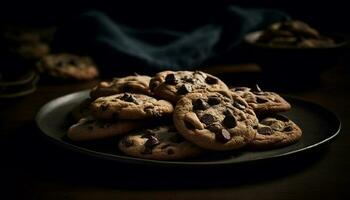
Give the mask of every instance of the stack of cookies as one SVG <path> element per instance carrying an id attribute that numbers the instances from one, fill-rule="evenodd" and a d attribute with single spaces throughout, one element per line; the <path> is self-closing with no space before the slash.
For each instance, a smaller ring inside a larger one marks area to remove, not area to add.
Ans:
<path id="1" fill-rule="evenodd" d="M 257 86 L 253 88 L 242 87 L 228 88 L 226 84 L 216 77 L 200 71 L 163 71 L 153 77 L 137 75 L 120 78 L 116 78 L 110 82 L 101 82 L 90 91 L 90 98 L 81 103 L 77 108 L 72 111 L 72 115 L 78 122 L 70 127 L 67 134 L 68 138 L 74 141 L 94 140 L 108 138 L 118 141 L 119 150 L 128 156 L 160 160 L 173 160 L 194 157 L 209 151 L 229 151 L 244 148 L 259 150 L 282 147 L 294 143 L 300 139 L 302 132 L 299 127 L 285 116 L 276 113 L 287 111 L 291 108 L 290 104 L 276 93 L 263 91 Z"/>

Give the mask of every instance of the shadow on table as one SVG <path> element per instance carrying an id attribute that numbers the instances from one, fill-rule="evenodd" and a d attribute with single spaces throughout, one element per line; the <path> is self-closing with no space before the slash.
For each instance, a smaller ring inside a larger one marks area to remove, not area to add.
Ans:
<path id="1" fill-rule="evenodd" d="M 25 177 L 25 181 L 39 182 L 46 183 L 65 184 L 90 187 L 117 188 L 131 190 L 162 189 L 187 189 L 225 187 L 236 187 L 278 180 L 288 176 L 293 176 L 307 170 L 311 170 L 312 166 L 325 157 L 328 152 L 328 148 L 322 148 L 315 151 L 306 152 L 293 155 L 288 157 L 228 166 L 216 167 L 165 167 L 141 166 L 118 163 L 110 161 L 93 158 L 66 150 L 58 147 L 51 142 L 42 137 L 33 123 L 29 123 L 18 130 L 10 134 L 5 140 L 6 155 L 4 157 L 7 164 L 1 167 L 6 168 L 8 177 L 12 177 L 14 173 L 18 177 L 18 181 L 22 181 L 21 176 Z"/>

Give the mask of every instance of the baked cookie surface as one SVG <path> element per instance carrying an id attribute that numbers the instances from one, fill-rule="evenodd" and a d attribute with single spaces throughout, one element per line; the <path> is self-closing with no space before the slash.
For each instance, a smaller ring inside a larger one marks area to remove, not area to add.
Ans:
<path id="1" fill-rule="evenodd" d="M 135 76 L 130 76 L 119 78 L 115 78 L 110 82 L 101 82 L 95 87 L 91 90 L 90 94 L 91 98 L 95 99 L 99 97 L 106 96 L 108 96 L 125 92 L 133 93 L 150 95 L 149 84 L 151 77 L 143 75 L 133 75 Z"/>
<path id="2" fill-rule="evenodd" d="M 56 77 L 69 79 L 82 80 L 89 80 L 93 79 L 99 75 L 98 71 L 95 65 L 92 60 L 88 57 L 84 57 L 71 54 L 50 54 L 43 57 L 37 64 L 38 71 L 42 73 L 50 75 Z"/>
<path id="3" fill-rule="evenodd" d="M 209 74 L 199 71 L 165 71 L 158 73 L 151 79 L 150 84 L 150 88 L 156 97 L 162 98 L 172 102 L 175 102 L 184 95 L 188 93 L 197 92 L 202 92 L 223 90 L 227 90 L 228 88 L 225 83 L 218 78 Z"/>
<path id="4" fill-rule="evenodd" d="M 238 87 L 230 88 L 231 91 L 236 94 L 243 98 L 248 104 L 250 106 L 251 106 L 256 114 L 265 114 L 282 112 L 287 111 L 291 109 L 291 105 L 284 99 L 279 95 L 276 93 L 272 92 L 262 91 L 259 87 L 258 85 L 254 88 L 242 87 Z"/>
<path id="5" fill-rule="evenodd" d="M 111 137 L 117 135 L 124 134 L 128 132 L 145 126 L 145 123 L 135 120 L 119 120 L 111 122 L 111 121 L 96 120 L 96 119 L 90 117 L 88 118 L 83 118 L 69 128 L 67 134 L 68 138 L 74 141 L 83 141 L 101 139 Z"/>
<path id="6" fill-rule="evenodd" d="M 243 99 L 236 95 L 226 96 L 216 92 L 210 93 L 192 93 L 187 95 L 180 99 L 176 105 L 173 117 L 174 124 L 181 135 L 188 140 L 205 149 L 218 150 L 227 150 L 236 149 L 244 146 L 254 139 L 256 133 L 253 127 L 258 124 L 258 119 L 253 111 Z"/>
<path id="7" fill-rule="evenodd" d="M 248 145 L 253 149 L 269 149 L 286 146 L 294 143 L 298 141 L 302 136 L 302 132 L 300 128 L 293 121 L 289 120 L 286 116 L 280 115 L 273 115 L 275 116 L 268 117 L 261 120 L 256 130 L 257 133 L 255 139 Z"/>
<path id="8" fill-rule="evenodd" d="M 174 108 L 170 102 L 163 100 L 158 100 L 152 97 L 146 95 L 140 94 L 122 93 L 105 97 L 101 97 L 92 102 L 90 108 L 92 115 L 100 119 L 111 119 L 115 118 L 124 119 L 137 119 L 154 118 L 169 115 L 173 112 Z"/>
<path id="9" fill-rule="evenodd" d="M 152 159 L 159 160 L 171 160 L 187 158 L 192 157 L 199 155 L 202 151 L 200 148 L 189 142 L 184 139 L 177 131 L 173 126 L 161 126 L 151 129 L 142 130 L 132 134 L 126 136 L 120 140 L 119 145 L 119 149 L 127 155 L 135 157 Z"/>

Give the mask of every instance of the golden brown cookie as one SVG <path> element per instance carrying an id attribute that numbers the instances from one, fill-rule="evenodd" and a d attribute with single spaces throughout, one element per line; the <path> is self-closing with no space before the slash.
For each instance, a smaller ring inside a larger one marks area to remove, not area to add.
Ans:
<path id="1" fill-rule="evenodd" d="M 250 148 L 255 149 L 269 149 L 286 146 L 292 144 L 296 142 L 301 138 L 302 134 L 301 130 L 293 121 L 289 120 L 286 116 L 280 115 L 273 115 L 275 116 L 268 117 L 261 120 L 256 130 L 257 133 L 255 138 L 249 145 Z"/>
<path id="2" fill-rule="evenodd" d="M 67 134 L 68 138 L 74 141 L 93 140 L 106 138 L 111 137 L 117 135 L 124 134 L 130 131 L 138 129 L 144 127 L 146 123 L 141 121 L 133 120 L 121 120 L 111 121 L 97 120 L 93 118 L 89 117 L 90 118 L 84 118 L 80 119 L 78 123 L 75 124 L 70 127 Z"/>
<path id="3" fill-rule="evenodd" d="M 244 146 L 254 139 L 256 133 L 253 127 L 257 126 L 258 120 L 253 111 L 243 99 L 233 93 L 228 97 L 216 92 L 208 92 L 206 93 L 191 93 L 183 97 L 177 102 L 173 116 L 174 124 L 181 135 L 188 140 L 205 149 L 218 150 L 226 150 L 237 149 Z"/>
<path id="4" fill-rule="evenodd" d="M 170 126 L 160 126 L 155 128 L 137 131 L 137 132 L 126 136 L 120 140 L 119 145 L 119 149 L 127 155 L 135 157 L 151 159 L 158 160 L 170 160 L 181 159 L 198 156 L 202 151 L 202 149 L 187 141 L 180 135 L 174 127 Z"/>
<path id="5" fill-rule="evenodd" d="M 38 71 L 42 73 L 50 75 L 56 77 L 68 79 L 81 80 L 90 80 L 96 78 L 98 75 L 98 71 L 95 65 L 92 60 L 88 57 L 84 57 L 71 54 L 50 54 L 43 57 L 37 64 Z"/>
<path id="6" fill-rule="evenodd" d="M 163 100 L 158 100 L 152 97 L 146 95 L 140 94 L 123 93 L 119 94 L 105 97 L 101 97 L 92 102 L 90 107 L 92 115 L 100 119 L 111 119 L 115 118 L 124 119 L 137 119 L 154 118 L 169 115 L 172 113 L 174 108 L 170 102 Z"/>
<path id="7" fill-rule="evenodd" d="M 197 92 L 203 92 L 224 90 L 228 89 L 225 83 L 216 77 L 206 73 L 199 71 L 164 71 L 159 73 L 158 73 L 152 78 L 150 82 L 150 86 L 151 92 L 153 92 L 156 97 L 162 98 L 175 103 L 179 99 L 184 95 L 188 93 Z"/>
<path id="8" fill-rule="evenodd" d="M 272 92 L 262 91 L 256 84 L 256 86 L 252 88 L 244 87 L 235 87 L 230 89 L 232 92 L 238 95 L 244 99 L 248 104 L 250 106 L 251 106 L 256 114 L 266 114 L 282 112 L 287 111 L 291 109 L 291 105 L 284 99 L 279 95 L 276 93 Z"/>
<path id="9" fill-rule="evenodd" d="M 90 94 L 91 98 L 95 99 L 99 97 L 106 96 L 108 96 L 125 92 L 150 95 L 149 84 L 151 77 L 143 75 L 136 75 L 132 76 L 129 76 L 125 77 L 115 78 L 110 82 L 101 82 L 91 90 Z"/>

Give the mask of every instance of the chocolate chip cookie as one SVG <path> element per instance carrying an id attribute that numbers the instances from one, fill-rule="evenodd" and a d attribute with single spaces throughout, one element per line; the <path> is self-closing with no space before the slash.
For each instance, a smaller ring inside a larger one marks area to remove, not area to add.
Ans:
<path id="1" fill-rule="evenodd" d="M 97 99 L 91 104 L 90 108 L 92 113 L 96 118 L 103 119 L 110 119 L 114 118 L 125 119 L 139 119 L 159 117 L 172 114 L 174 108 L 170 102 L 163 100 L 158 100 L 152 97 L 146 95 L 140 94 L 122 93 L 120 94 L 105 97 L 101 97 Z"/>
<path id="2" fill-rule="evenodd" d="M 91 98 L 95 99 L 99 97 L 106 96 L 108 96 L 125 92 L 133 93 L 150 95 L 149 84 L 151 77 L 143 75 L 133 75 L 135 76 L 130 76 L 119 78 L 115 78 L 110 82 L 101 82 L 95 87 L 91 90 L 90 94 Z"/>
<path id="3" fill-rule="evenodd" d="M 78 106 L 77 106 L 73 109 L 71 113 L 73 118 L 75 121 L 79 121 L 81 118 L 85 118 L 86 117 L 91 116 L 89 107 L 92 101 L 90 98 L 83 100 Z"/>
<path id="4" fill-rule="evenodd" d="M 228 90 L 226 84 L 216 77 L 206 73 L 199 71 L 193 71 L 195 72 L 189 71 L 164 71 L 159 73 L 158 73 L 151 79 L 150 84 L 150 88 L 156 97 L 162 98 L 175 103 L 177 100 L 188 93 L 197 92 L 202 92 L 224 90 Z"/>
<path id="5" fill-rule="evenodd" d="M 273 116 L 262 119 L 256 129 L 257 133 L 255 139 L 248 145 L 253 149 L 269 149 L 286 146 L 292 144 L 296 142 L 301 138 L 302 134 L 301 130 L 293 121 L 289 120 L 286 116 L 280 115 Z"/>
<path id="6" fill-rule="evenodd" d="M 119 149 L 127 155 L 137 157 L 158 160 L 171 160 L 180 159 L 197 156 L 203 151 L 200 148 L 189 142 L 184 139 L 177 131 L 173 126 L 160 126 L 153 129 L 148 129 L 139 131 L 133 134 L 128 135 L 121 139 L 119 143 Z"/>
<path id="7" fill-rule="evenodd" d="M 95 65 L 92 60 L 88 57 L 84 57 L 71 54 L 51 54 L 43 57 L 37 64 L 38 71 L 42 73 L 50 75 L 56 77 L 68 79 L 81 80 L 89 80 L 93 79 L 98 76 L 98 71 Z"/>
<path id="8" fill-rule="evenodd" d="M 275 113 L 287 111 L 291 109 L 291 105 L 284 99 L 279 95 L 273 92 L 262 91 L 257 84 L 256 86 L 252 88 L 244 87 L 235 87 L 230 89 L 232 92 L 238 95 L 244 99 L 248 104 L 248 105 L 252 107 L 256 114 L 262 114 Z"/>
<path id="9" fill-rule="evenodd" d="M 229 97 L 216 92 L 208 92 L 206 93 L 191 93 L 183 97 L 177 102 L 173 116 L 174 124 L 181 135 L 188 140 L 205 149 L 218 150 L 228 150 L 240 148 L 251 142 L 254 138 L 256 133 L 253 127 L 257 126 L 258 120 L 254 112 L 244 100 L 237 95 L 232 93 Z"/>
<path id="10" fill-rule="evenodd" d="M 106 138 L 111 137 L 117 135 L 124 134 L 130 131 L 138 129 L 144 127 L 145 123 L 140 121 L 134 120 L 123 120 L 111 121 L 97 120 L 93 118 L 89 117 L 90 118 L 83 118 L 79 120 L 79 122 L 71 126 L 68 131 L 67 135 L 71 140 L 75 141 L 92 140 Z"/>

